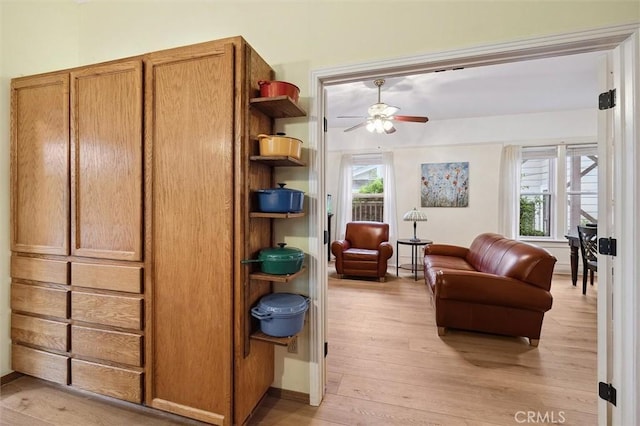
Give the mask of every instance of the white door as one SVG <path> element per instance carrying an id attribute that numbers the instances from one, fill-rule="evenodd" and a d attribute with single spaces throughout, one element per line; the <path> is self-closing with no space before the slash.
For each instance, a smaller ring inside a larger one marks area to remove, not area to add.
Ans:
<path id="1" fill-rule="evenodd" d="M 611 385 L 615 392 L 615 404 L 599 398 L 599 425 L 636 425 L 640 419 L 637 401 L 640 391 L 640 374 L 637 369 L 639 355 L 637 347 L 639 341 L 638 332 L 640 297 L 638 282 L 640 250 L 637 243 L 640 239 L 638 212 L 640 177 L 638 170 L 640 155 L 638 128 L 639 123 L 637 102 L 640 94 L 639 58 L 640 32 L 635 33 L 608 54 L 606 62 L 602 62 L 600 80 L 602 92 L 615 89 L 615 106 L 599 112 L 599 157 L 604 160 L 599 170 L 599 205 L 598 238 L 616 238 L 616 256 L 598 255 L 598 381 L 601 386 Z"/>

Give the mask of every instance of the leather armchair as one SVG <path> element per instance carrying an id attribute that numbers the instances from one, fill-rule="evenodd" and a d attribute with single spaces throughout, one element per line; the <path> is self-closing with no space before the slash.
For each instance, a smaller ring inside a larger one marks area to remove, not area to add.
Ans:
<path id="1" fill-rule="evenodd" d="M 393 254 L 393 248 L 389 241 L 389 226 L 385 223 L 365 221 L 347 223 L 345 239 L 333 241 L 331 250 L 335 257 L 335 268 L 341 279 L 346 275 L 354 276 L 377 277 L 381 283 L 385 281 L 388 260 Z"/>

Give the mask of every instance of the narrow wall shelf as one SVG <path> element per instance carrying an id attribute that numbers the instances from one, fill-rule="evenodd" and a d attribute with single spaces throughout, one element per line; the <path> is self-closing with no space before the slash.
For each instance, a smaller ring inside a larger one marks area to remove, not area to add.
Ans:
<path id="1" fill-rule="evenodd" d="M 260 331 L 258 331 L 250 335 L 251 339 L 263 341 L 275 344 L 281 346 L 288 346 L 290 343 L 296 336 L 282 337 L 276 337 L 267 335 Z"/>
<path id="2" fill-rule="evenodd" d="M 251 156 L 249 160 L 260 162 L 272 166 L 297 167 L 302 167 L 307 165 L 297 158 L 286 156 L 261 156 L 257 155 L 255 156 Z"/>
<path id="3" fill-rule="evenodd" d="M 304 265 L 299 271 L 293 274 L 283 275 L 266 274 L 261 272 L 251 273 L 249 277 L 252 279 L 257 280 L 286 283 L 291 281 L 306 271 L 306 267 Z"/>
<path id="4" fill-rule="evenodd" d="M 293 213 L 275 213 L 255 212 L 251 212 L 250 215 L 251 218 L 268 218 L 283 219 L 303 217 L 305 216 L 305 212 Z"/>
<path id="5" fill-rule="evenodd" d="M 306 112 L 295 102 L 289 96 L 279 96 L 275 97 L 263 97 L 250 99 L 250 105 L 254 107 L 273 118 L 283 118 L 302 117 L 306 116 Z"/>

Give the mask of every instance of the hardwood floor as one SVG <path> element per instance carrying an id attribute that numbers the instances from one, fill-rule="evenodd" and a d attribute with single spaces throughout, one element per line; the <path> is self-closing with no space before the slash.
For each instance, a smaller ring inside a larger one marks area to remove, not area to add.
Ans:
<path id="1" fill-rule="evenodd" d="M 250 425 L 514 425 L 526 423 L 527 415 L 533 415 L 534 423 L 561 423 L 565 425 L 593 425 L 597 424 L 596 405 L 596 302 L 597 285 L 589 288 L 586 296 L 582 296 L 580 286 L 573 288 L 568 277 L 556 276 L 552 284 L 553 308 L 546 314 L 539 348 L 530 347 L 526 339 L 450 330 L 446 336 L 438 337 L 428 292 L 421 279 L 414 281 L 407 272 L 399 278 L 389 274 L 387 282 L 336 279 L 331 271 L 329 283 L 328 339 L 329 343 L 327 393 L 321 407 L 266 396 L 252 418 Z M 23 377 L 2 387 L 0 399 L 0 425 L 128 425 L 203 424 L 174 416 L 165 416 L 130 404 L 120 403 L 67 389 L 28 377 Z"/>

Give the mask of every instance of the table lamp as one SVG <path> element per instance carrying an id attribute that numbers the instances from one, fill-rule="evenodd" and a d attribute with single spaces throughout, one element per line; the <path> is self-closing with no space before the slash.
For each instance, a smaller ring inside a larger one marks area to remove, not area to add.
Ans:
<path id="1" fill-rule="evenodd" d="M 405 221 L 413 221 L 414 235 L 410 241 L 415 242 L 419 242 L 420 240 L 416 235 L 416 221 L 427 221 L 426 213 L 419 211 L 415 208 L 411 210 L 404 214 L 403 219 Z"/>

